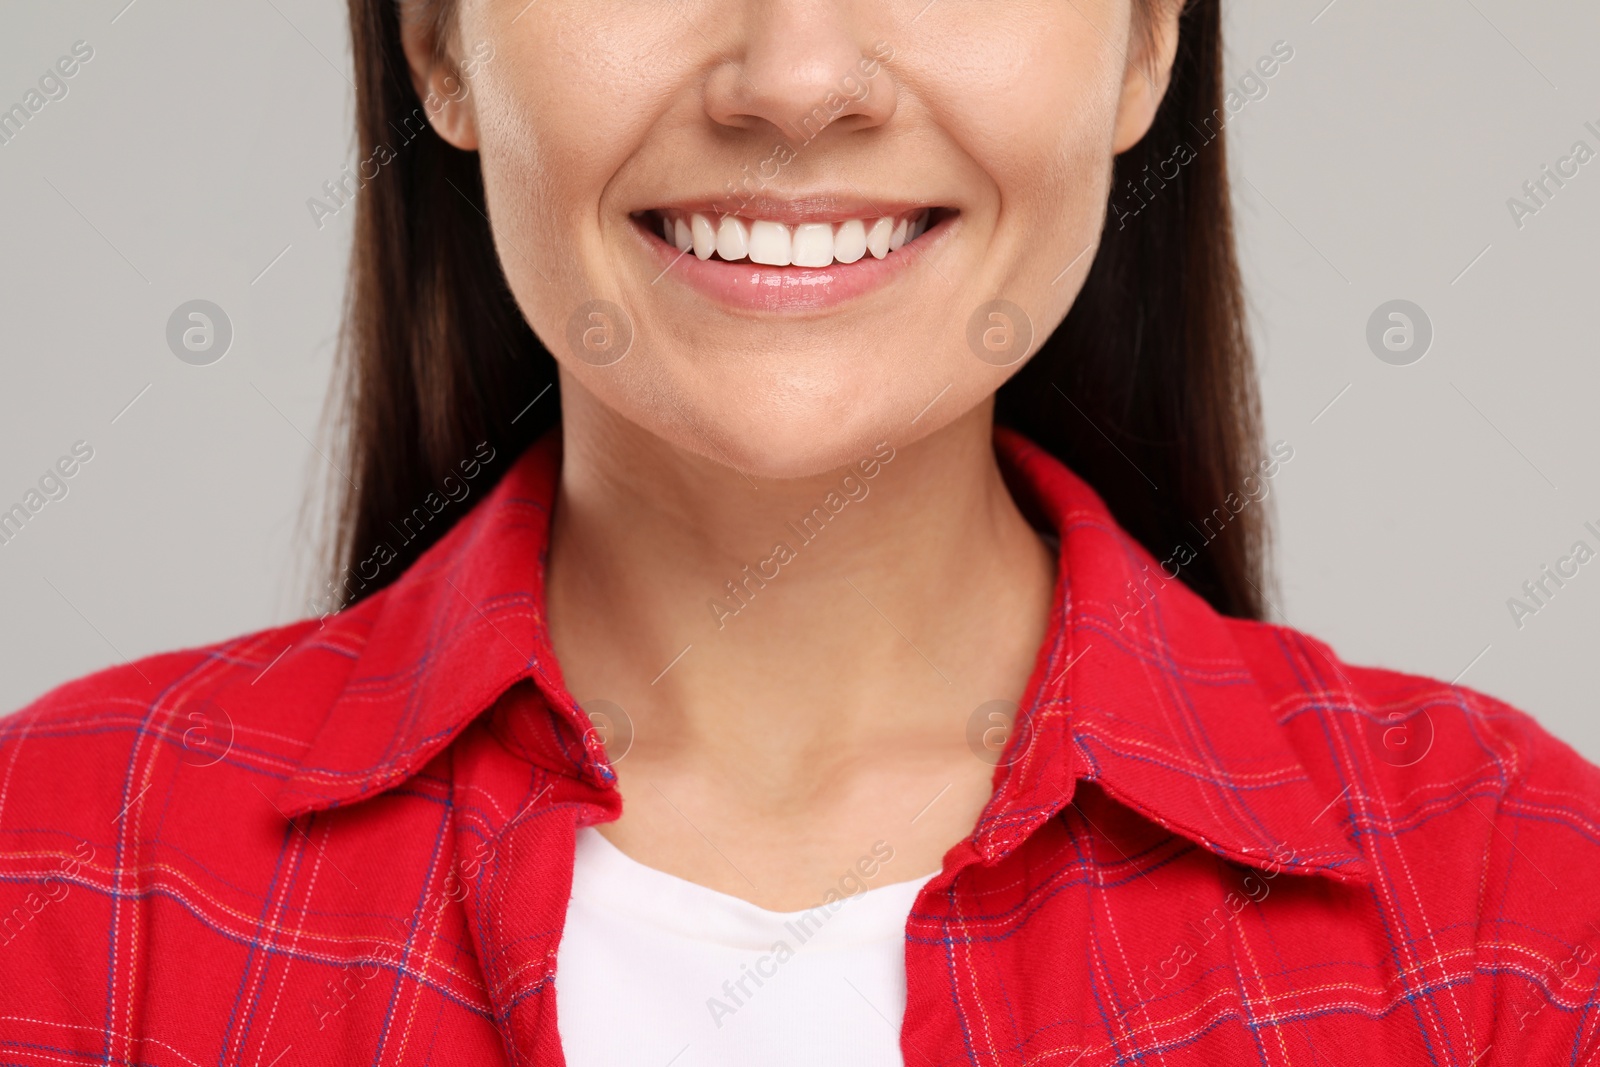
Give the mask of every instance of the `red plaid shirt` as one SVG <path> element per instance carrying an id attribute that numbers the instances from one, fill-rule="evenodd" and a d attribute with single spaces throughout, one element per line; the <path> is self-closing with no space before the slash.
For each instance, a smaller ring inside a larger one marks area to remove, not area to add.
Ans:
<path id="1" fill-rule="evenodd" d="M 1600 772 L 1506 704 L 1441 682 L 1341 664 L 1324 645 L 1284 627 L 1220 618 L 1117 527 L 1094 492 L 1049 456 L 1002 430 L 996 446 L 1018 502 L 1062 540 L 1052 623 L 986 810 L 915 901 L 906 935 L 907 1004 L 900 1042 L 907 1065 L 1294 1064 L 1585 1064 L 1600 1041 Z M 295 1064 L 562 1064 L 554 991 L 577 826 L 615 819 L 621 806 L 599 736 L 564 688 L 543 621 L 543 562 L 560 445 L 552 436 L 530 449 L 487 497 L 391 587 L 343 613 L 108 670 L 60 688 L 0 725 L 0 1057 L 6 1064 L 290 1067 Z"/>

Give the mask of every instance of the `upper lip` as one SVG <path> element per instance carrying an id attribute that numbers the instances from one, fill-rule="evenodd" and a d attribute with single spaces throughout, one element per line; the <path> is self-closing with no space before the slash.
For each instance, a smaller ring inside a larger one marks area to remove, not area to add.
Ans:
<path id="1" fill-rule="evenodd" d="M 847 194 L 818 193 L 780 198 L 763 194 L 747 198 L 727 196 L 677 199 L 652 205 L 644 210 L 661 212 L 698 213 L 715 216 L 732 215 L 747 219 L 775 221 L 793 226 L 805 223 L 835 223 L 849 220 L 900 216 L 924 209 L 945 206 L 927 200 L 898 197 L 867 197 L 855 192 Z"/>

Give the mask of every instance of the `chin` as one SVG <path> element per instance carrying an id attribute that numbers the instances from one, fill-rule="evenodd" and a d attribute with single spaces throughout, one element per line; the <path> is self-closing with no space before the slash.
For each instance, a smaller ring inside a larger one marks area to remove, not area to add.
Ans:
<path id="1" fill-rule="evenodd" d="M 753 477 L 778 480 L 802 479 L 831 473 L 868 456 L 876 445 L 886 441 L 898 448 L 906 443 L 908 417 L 893 397 L 880 397 L 870 402 L 856 399 L 800 404 L 745 404 L 729 398 L 727 403 L 706 403 L 706 397 L 697 398 L 688 420 L 678 419 L 660 433 L 673 444 Z"/>

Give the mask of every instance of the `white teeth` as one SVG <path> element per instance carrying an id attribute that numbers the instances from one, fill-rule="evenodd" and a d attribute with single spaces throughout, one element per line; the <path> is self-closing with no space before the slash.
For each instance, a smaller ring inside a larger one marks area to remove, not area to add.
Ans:
<path id="1" fill-rule="evenodd" d="M 792 260 L 795 265 L 807 267 L 826 267 L 834 260 L 834 238 L 832 225 L 824 223 L 807 223 L 794 227 L 792 239 Z"/>
<path id="2" fill-rule="evenodd" d="M 890 238 L 893 228 L 893 222 L 889 218 L 881 217 L 874 221 L 866 237 L 867 247 L 875 258 L 881 259 L 888 255 Z"/>
<path id="3" fill-rule="evenodd" d="M 720 223 L 717 234 L 716 251 L 721 258 L 730 262 L 745 258 L 749 248 L 749 229 L 743 221 L 733 216 L 725 216 Z"/>
<path id="4" fill-rule="evenodd" d="M 775 266 L 791 265 L 792 260 L 792 240 L 789 228 L 783 224 L 765 220 L 757 220 L 751 223 L 748 256 L 753 263 Z"/>
<path id="5" fill-rule="evenodd" d="M 841 224 L 833 237 L 833 258 L 839 262 L 847 264 L 854 263 L 863 257 L 867 250 L 867 240 L 865 226 L 861 220 L 852 219 Z"/>
<path id="6" fill-rule="evenodd" d="M 711 222 L 706 216 L 696 213 L 691 218 L 691 229 L 694 252 L 699 259 L 706 260 L 717 250 L 717 237 L 716 232 Z"/>
<path id="7" fill-rule="evenodd" d="M 759 265 L 821 268 L 836 263 L 853 264 L 869 254 L 880 260 L 927 231 L 930 219 L 926 209 L 910 216 L 851 219 L 838 223 L 802 223 L 793 227 L 771 220 L 747 220 L 732 216 L 715 217 L 701 212 L 682 215 L 662 213 L 661 231 L 665 240 L 682 252 L 693 252 L 700 260 L 707 260 L 714 253 L 728 263 L 746 259 Z"/>

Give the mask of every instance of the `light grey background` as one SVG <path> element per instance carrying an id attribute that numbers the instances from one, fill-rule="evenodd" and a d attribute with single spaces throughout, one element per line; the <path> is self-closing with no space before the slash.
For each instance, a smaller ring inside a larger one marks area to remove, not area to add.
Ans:
<path id="1" fill-rule="evenodd" d="M 1589 164 L 1519 229 L 1506 202 L 1581 139 L 1600 152 L 1600 74 L 1600 8 L 1592 3 L 1512 0 L 1250 0 L 1229 6 L 1229 67 L 1236 79 L 1281 39 L 1295 54 L 1229 124 L 1242 250 L 1264 383 L 1269 437 L 1292 443 L 1295 455 L 1272 485 L 1279 518 L 1277 614 L 1354 660 L 1462 681 L 1523 707 L 1593 760 L 1600 760 L 1600 559 L 1588 565 L 1518 630 L 1506 603 L 1530 580 L 1600 521 L 1596 314 L 1600 228 L 1600 158 Z M 0 154 L 0 504 L 8 509 L 80 438 L 95 456 L 0 554 L 0 710 L 14 709 L 57 683 L 126 658 L 213 641 L 303 615 L 313 579 L 314 492 L 328 481 L 324 416 L 350 231 L 349 211 L 316 226 L 305 202 L 355 157 L 344 6 L 327 0 L 52 0 L 0 0 L 0 108 L 17 101 L 76 40 L 88 41 L 95 56 Z M 226 358 L 205 368 L 180 363 L 165 345 L 168 314 L 193 298 L 226 308 L 236 333 Z M 1368 315 L 1392 298 L 1420 304 L 1436 329 L 1430 353 L 1410 367 L 1381 363 L 1365 343 Z"/>

